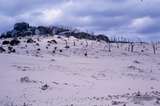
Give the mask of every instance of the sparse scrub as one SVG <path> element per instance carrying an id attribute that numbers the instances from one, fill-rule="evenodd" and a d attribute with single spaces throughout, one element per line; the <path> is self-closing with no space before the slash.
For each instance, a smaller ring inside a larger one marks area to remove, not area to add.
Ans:
<path id="1" fill-rule="evenodd" d="M 66 106 L 76 105 L 97 106 L 104 106 L 102 105 L 110 106 L 114 105 L 121 106 L 138 105 L 142 105 L 147 106 L 148 100 L 151 104 L 159 106 L 160 102 L 160 92 L 158 92 L 159 82 L 159 74 L 160 68 L 159 53 L 158 43 L 154 43 L 154 48 L 152 43 L 148 43 L 142 44 L 138 42 L 124 39 L 114 38 L 110 41 L 106 42 L 103 37 L 99 36 L 99 39 L 93 40 L 89 40 L 94 38 L 87 37 L 87 40 L 84 35 L 78 34 L 76 36 L 81 39 L 76 38 L 67 36 L 68 38 L 61 35 L 61 39 L 57 39 L 55 34 L 52 38 L 45 35 L 43 37 L 38 35 L 33 37 L 34 36 L 25 37 L 20 40 L 21 43 L 17 46 L 11 46 L 10 41 L 14 38 L 9 38 L 0 40 L 0 52 L 6 52 L 1 54 L 0 55 L 0 76 L 0 80 L 2 84 L 8 84 L 10 88 L 7 88 L 7 86 L 2 87 L 2 91 L 16 91 L 12 94 L 4 93 L 14 99 L 14 103 L 18 101 L 19 104 L 15 104 L 12 106 L 32 106 L 28 103 L 35 105 L 47 105 L 51 106 L 58 105 L 63 105 L 67 104 Z M 4 40 L 9 42 L 7 45 L 2 45 Z M 5 54 L 8 53 L 14 52 L 15 48 L 17 53 L 9 54 Z M 143 92 L 147 92 L 149 95 L 143 95 Z M 136 90 L 140 90 L 140 92 L 132 93 Z M 150 83 L 152 85 L 145 86 Z M 37 80 L 32 80 L 33 77 Z M 87 91 L 89 95 L 85 94 Z M 3 94 L 0 98 L 2 98 Z M 72 92 L 65 92 L 70 91 Z M 1 105 L 1 99 L 0 102 Z"/>

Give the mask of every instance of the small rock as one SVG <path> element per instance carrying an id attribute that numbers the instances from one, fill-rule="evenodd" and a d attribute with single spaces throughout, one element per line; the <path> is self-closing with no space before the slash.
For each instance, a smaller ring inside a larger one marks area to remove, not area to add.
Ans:
<path id="1" fill-rule="evenodd" d="M 42 86 L 41 88 L 42 90 L 46 90 L 50 87 L 46 84 Z"/>
<path id="2" fill-rule="evenodd" d="M 22 83 L 26 82 L 27 83 L 31 82 L 28 76 L 24 76 L 26 77 L 21 77 L 20 80 Z"/>

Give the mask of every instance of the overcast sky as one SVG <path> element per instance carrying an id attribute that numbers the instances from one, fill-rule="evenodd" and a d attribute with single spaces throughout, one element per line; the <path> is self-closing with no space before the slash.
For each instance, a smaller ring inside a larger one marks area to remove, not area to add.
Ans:
<path id="1" fill-rule="evenodd" d="M 79 28 L 83 30 L 98 33 L 104 33 L 109 36 L 125 36 L 129 38 L 142 39 L 160 39 L 160 0 L 104 0 L 0 0 L 0 33 L 5 31 L 11 29 L 16 22 L 26 21 L 32 25 L 62 25 Z"/>

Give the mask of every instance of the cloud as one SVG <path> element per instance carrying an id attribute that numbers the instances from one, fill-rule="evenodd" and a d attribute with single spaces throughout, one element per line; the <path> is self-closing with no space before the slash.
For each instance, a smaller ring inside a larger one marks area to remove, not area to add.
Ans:
<path id="1" fill-rule="evenodd" d="M 79 28 L 83 30 L 88 30 L 92 32 L 98 32 L 100 33 L 105 32 L 105 34 L 109 34 L 114 36 L 115 34 L 120 36 L 124 35 L 131 38 L 135 37 L 140 37 L 148 39 L 157 39 L 158 37 L 152 35 L 156 35 L 160 34 L 159 27 L 158 23 L 160 22 L 160 11 L 159 13 L 160 7 L 159 8 L 160 0 L 143 0 L 143 2 L 140 0 L 22 0 L 0 0 L 0 20 L 2 20 L 0 23 L 0 33 L 4 30 L 9 29 L 11 25 L 16 22 L 23 21 L 29 22 L 32 25 L 64 25 Z"/>
<path id="2" fill-rule="evenodd" d="M 159 20 L 151 18 L 152 17 L 142 17 L 140 18 L 134 19 L 131 24 L 130 27 L 136 31 L 138 33 L 147 34 L 158 33 L 160 28 L 160 25 L 156 23 L 160 21 Z"/>
<path id="3" fill-rule="evenodd" d="M 22 0 L 24 1 L 20 0 L 0 0 L 0 13 L 5 15 L 12 16 L 16 16 L 24 13 L 27 12 L 37 9 L 42 9 L 49 8 L 53 6 L 55 6 L 59 4 L 65 2 L 62 0 Z"/>
<path id="4" fill-rule="evenodd" d="M 9 17 L 0 15 L 0 32 L 4 32 L 10 29 L 11 29 L 11 28 L 15 22 L 14 23 L 14 19 Z"/>

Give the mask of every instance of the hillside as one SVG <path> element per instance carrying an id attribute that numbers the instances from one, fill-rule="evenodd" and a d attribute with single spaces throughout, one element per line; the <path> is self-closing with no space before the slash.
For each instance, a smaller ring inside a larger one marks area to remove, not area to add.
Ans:
<path id="1" fill-rule="evenodd" d="M 78 39 L 72 36 L 68 37 L 56 35 L 52 36 L 42 36 L 36 35 L 34 36 L 18 37 L 15 39 L 19 41 L 19 43 L 11 45 L 10 43 L 6 44 L 3 42 L 5 41 L 11 42 L 14 38 L 6 38 L 0 40 L 1 49 L 0 58 L 0 82 L 2 86 L 0 88 L 0 105 L 3 106 L 113 106 L 111 105 L 120 106 L 158 106 L 160 103 L 160 84 L 159 86 L 160 80 L 160 52 L 158 42 L 156 45 L 156 53 L 154 54 L 152 45 L 149 43 L 134 43 L 134 48 L 131 52 L 132 47 L 130 43 L 108 43 L 102 40 L 99 41 L 95 40 Z"/>

